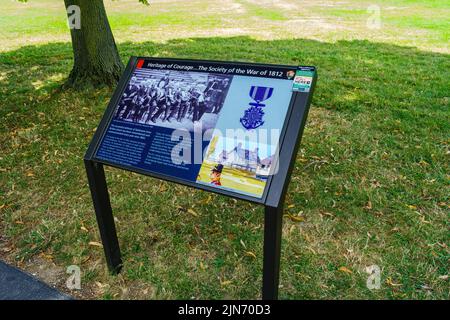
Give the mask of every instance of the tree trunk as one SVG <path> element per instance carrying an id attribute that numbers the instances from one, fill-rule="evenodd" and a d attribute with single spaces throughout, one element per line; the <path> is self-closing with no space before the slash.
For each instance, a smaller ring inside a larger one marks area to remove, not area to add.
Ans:
<path id="1" fill-rule="evenodd" d="M 94 86 L 96 87 L 105 85 L 112 86 L 117 83 L 124 67 L 119 55 L 106 13 L 103 0 L 64 0 L 66 8 L 72 5 L 78 5 L 81 11 L 81 29 L 71 29 L 71 34 L 74 57 L 74 65 L 65 86 L 78 88 L 89 86 Z"/>

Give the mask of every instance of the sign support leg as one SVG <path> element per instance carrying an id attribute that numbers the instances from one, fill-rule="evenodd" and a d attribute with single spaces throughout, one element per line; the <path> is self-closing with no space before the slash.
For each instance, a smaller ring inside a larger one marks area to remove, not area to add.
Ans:
<path id="1" fill-rule="evenodd" d="M 280 255 L 281 247 L 282 225 L 283 205 L 281 204 L 277 207 L 265 206 L 264 240 L 263 276 L 262 299 L 265 300 L 274 300 L 278 299 L 279 274 L 280 268 Z"/>
<path id="2" fill-rule="evenodd" d="M 89 160 L 85 160 L 85 165 L 90 189 L 94 205 L 96 217 L 108 266 L 111 273 L 116 274 L 120 272 L 122 265 L 121 255 L 111 206 L 103 166 L 101 163 L 96 162 Z"/>

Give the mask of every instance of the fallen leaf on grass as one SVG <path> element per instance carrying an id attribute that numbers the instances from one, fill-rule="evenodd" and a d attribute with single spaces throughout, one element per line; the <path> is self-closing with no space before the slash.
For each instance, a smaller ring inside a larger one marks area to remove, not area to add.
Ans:
<path id="1" fill-rule="evenodd" d="M 423 285 L 422 286 L 421 284 L 420 289 L 428 291 L 432 291 L 433 290 L 432 287 L 429 286 L 425 284 Z"/>
<path id="2" fill-rule="evenodd" d="M 442 280 L 447 280 L 449 277 L 449 275 L 444 275 L 437 277 Z"/>
<path id="3" fill-rule="evenodd" d="M 427 224 L 431 224 L 431 222 L 426 220 L 425 217 L 421 216 L 419 217 L 421 218 L 419 218 L 421 222 Z"/>
<path id="4" fill-rule="evenodd" d="M 289 235 L 290 234 L 296 230 L 297 226 L 294 224 L 290 227 L 289 231 Z"/>
<path id="5" fill-rule="evenodd" d="M 102 292 L 106 291 L 104 290 L 108 288 L 109 288 L 109 284 L 104 284 L 100 282 L 96 281 L 98 282 L 95 282 L 96 285 L 100 290 Z"/>
<path id="6" fill-rule="evenodd" d="M 88 229 L 86 227 L 82 226 L 79 228 L 83 231 L 88 232 Z"/>
<path id="7" fill-rule="evenodd" d="M 288 216 L 292 221 L 297 222 L 301 222 L 305 221 L 304 217 L 291 215 L 288 215 Z"/>
<path id="8" fill-rule="evenodd" d="M 198 217 L 198 213 L 196 213 L 193 209 L 189 209 L 186 211 L 196 217 Z"/>
<path id="9" fill-rule="evenodd" d="M 307 249 L 313 253 L 315 255 L 317 255 L 317 252 L 312 248 L 308 246 L 305 248 Z"/>
<path id="10" fill-rule="evenodd" d="M 334 217 L 334 215 L 332 213 L 328 212 L 320 212 L 321 215 L 324 215 L 330 217 Z"/>
<path id="11" fill-rule="evenodd" d="M 229 280 L 225 280 L 220 282 L 221 286 L 226 286 L 232 283 L 233 282 Z"/>
<path id="12" fill-rule="evenodd" d="M 50 254 L 41 253 L 39 256 L 42 258 L 46 259 L 47 260 L 51 261 L 53 260 L 53 256 Z"/>
<path id="13" fill-rule="evenodd" d="M 345 273 L 350 274 L 354 273 L 351 271 L 351 270 L 344 266 L 341 266 L 338 270 Z"/>
<path id="14" fill-rule="evenodd" d="M 304 233 L 303 236 L 306 242 L 311 242 L 311 239 L 308 234 Z"/>
<path id="15" fill-rule="evenodd" d="M 428 166 L 429 164 L 429 163 L 423 160 L 422 159 L 419 163 L 419 165 L 424 166 Z"/>
<path id="16" fill-rule="evenodd" d="M 246 251 L 245 254 L 245 256 L 251 257 L 255 259 L 257 258 L 255 254 L 256 253 L 254 253 L 250 251 Z"/>
<path id="17" fill-rule="evenodd" d="M 200 202 L 203 204 L 209 204 L 211 202 L 212 198 L 211 194 L 210 196 L 209 194 L 208 198 Z"/>
<path id="18" fill-rule="evenodd" d="M 398 287 L 403 285 L 401 284 L 395 283 L 393 282 L 391 277 L 388 277 L 386 280 L 386 284 L 392 287 Z"/>
<path id="19" fill-rule="evenodd" d="M 381 185 L 378 181 L 374 179 L 374 180 L 371 181 L 371 184 L 372 188 L 380 188 L 381 186 Z"/>

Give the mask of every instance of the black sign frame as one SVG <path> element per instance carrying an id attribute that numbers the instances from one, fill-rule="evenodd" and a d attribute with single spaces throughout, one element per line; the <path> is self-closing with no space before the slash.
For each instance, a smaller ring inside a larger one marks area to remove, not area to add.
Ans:
<path id="1" fill-rule="evenodd" d="M 254 203 L 265 206 L 264 241 L 263 278 L 262 299 L 277 299 L 278 295 L 279 272 L 283 207 L 284 200 L 305 125 L 317 78 L 317 69 L 311 66 L 300 67 L 296 66 L 235 62 L 139 57 L 131 57 L 111 99 L 100 123 L 85 154 L 84 161 L 97 220 L 108 266 L 112 273 L 120 272 L 122 265 L 121 255 L 104 172 L 104 165 L 110 166 L 168 181 Z M 261 69 L 262 68 L 268 69 L 287 68 L 294 70 L 304 70 L 313 72 L 313 78 L 309 92 L 294 91 L 290 103 L 284 124 L 281 132 L 279 146 L 279 163 L 278 172 L 269 178 L 262 197 L 258 198 L 197 183 L 153 172 L 149 172 L 135 167 L 125 166 L 96 158 L 95 154 L 113 116 L 114 112 L 126 86 L 134 71 L 138 62 L 142 59 L 177 63 L 187 63 L 196 64 L 200 63 Z"/>

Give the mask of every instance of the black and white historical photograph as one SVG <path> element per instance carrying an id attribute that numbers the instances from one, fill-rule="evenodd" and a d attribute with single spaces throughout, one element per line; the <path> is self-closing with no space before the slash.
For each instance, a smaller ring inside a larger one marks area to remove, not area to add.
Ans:
<path id="1" fill-rule="evenodd" d="M 129 83 L 124 91 L 123 95 L 115 114 L 116 119 L 137 123 L 153 125 L 175 129 L 182 128 L 193 131 L 194 123 L 198 123 L 203 130 L 214 128 L 223 105 L 233 76 L 183 71 L 169 71 L 150 69 L 136 69 Z"/>

